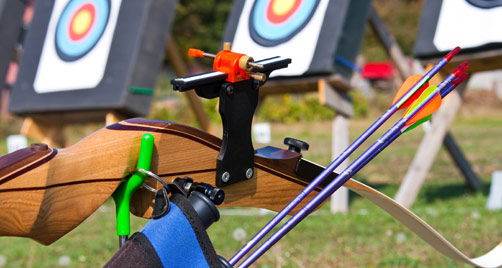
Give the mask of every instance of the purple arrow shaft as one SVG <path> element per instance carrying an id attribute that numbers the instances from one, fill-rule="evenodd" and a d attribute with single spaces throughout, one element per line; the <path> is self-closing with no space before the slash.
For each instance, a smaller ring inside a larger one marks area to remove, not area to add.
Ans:
<path id="1" fill-rule="evenodd" d="M 405 102 L 414 94 L 433 76 L 453 58 L 458 53 L 460 49 L 457 47 L 450 52 L 432 68 L 405 94 L 393 105 L 348 147 L 318 176 L 310 183 L 289 203 L 277 214 L 242 248 L 228 261 L 233 266 L 258 243 L 271 230 L 308 195 L 321 184 L 324 179 L 331 173 L 344 161 L 370 136 L 382 125 L 386 122 L 388 118 L 394 114 L 401 106 Z"/>
<path id="2" fill-rule="evenodd" d="M 412 112 L 407 116 L 401 119 L 378 140 L 353 162 L 326 187 L 280 228 L 237 267 L 242 268 L 247 267 L 253 263 L 271 247 L 285 235 L 302 220 L 307 216 L 328 198 L 348 180 L 368 163 L 373 158 L 393 141 L 402 134 L 401 128 L 405 127 L 407 121 L 420 111 L 424 107 L 434 98 L 436 94 L 432 94 L 424 101 Z M 451 82 L 455 77 L 456 71 L 447 77 L 437 88 L 437 92 L 447 91 L 448 93 L 452 90 L 446 91 L 451 86 Z M 330 172 L 327 168 L 318 175 L 314 181 L 320 178 L 324 179 Z"/>

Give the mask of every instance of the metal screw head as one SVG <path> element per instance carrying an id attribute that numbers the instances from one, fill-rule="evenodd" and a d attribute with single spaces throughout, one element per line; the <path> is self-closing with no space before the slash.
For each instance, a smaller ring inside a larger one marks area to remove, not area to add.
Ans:
<path id="1" fill-rule="evenodd" d="M 228 171 L 226 173 L 225 171 L 222 175 L 222 181 L 226 183 L 227 182 L 229 181 L 230 175 Z"/>
<path id="2" fill-rule="evenodd" d="M 33 143 L 30 145 L 30 149 L 33 151 L 38 151 L 36 152 L 48 150 L 49 148 L 47 144 L 41 143 Z"/>
<path id="3" fill-rule="evenodd" d="M 253 177 L 253 173 L 254 173 L 252 168 L 248 168 L 246 171 L 246 177 L 247 179 L 251 179 Z"/>
<path id="4" fill-rule="evenodd" d="M 234 92 L 234 87 L 232 85 L 228 85 L 226 88 L 226 92 L 228 95 L 232 95 Z"/>

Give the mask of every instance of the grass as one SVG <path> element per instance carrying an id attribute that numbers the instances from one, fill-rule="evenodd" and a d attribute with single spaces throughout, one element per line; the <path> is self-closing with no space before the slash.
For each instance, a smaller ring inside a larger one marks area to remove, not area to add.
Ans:
<path id="1" fill-rule="evenodd" d="M 373 204 L 354 194 L 350 194 L 350 211 L 345 214 L 330 214 L 328 206 L 324 206 L 314 215 L 306 219 L 258 261 L 257 267 L 468 267 L 444 257 Z M 485 210 L 491 172 L 502 169 L 502 144 L 499 136 L 502 131 L 502 119 L 497 111 L 474 116 L 461 115 L 453 124 L 452 133 L 471 163 L 473 168 L 487 186 L 482 192 L 473 192 L 466 187 L 463 179 L 446 152 L 441 149 L 412 209 L 420 217 L 430 224 L 461 250 L 472 257 L 485 253 L 502 240 L 502 212 Z M 4 237 L 0 238 L 0 254 L 6 258 L 5 267 L 57 267 L 61 256 L 70 257 L 70 267 L 100 267 L 117 251 L 118 240 L 115 234 L 114 205 L 109 199 L 101 208 L 76 229 L 49 247 L 42 246 L 28 239 Z M 423 136 L 419 128 L 400 138 L 365 168 L 356 177 L 390 196 L 394 196 Z M 245 216 L 225 215 L 208 230 L 218 254 L 229 258 L 271 218 L 272 214 Z M 331 122 L 312 122 L 314 123 L 292 125 L 272 124 L 272 146 L 283 147 L 282 140 L 286 135 L 305 140 L 311 144 L 311 150 L 303 154 L 307 158 L 326 166 L 330 161 Z M 350 121 L 352 140 L 372 122 L 373 118 Z M 147 221 L 143 219 L 133 218 L 132 229 L 139 230 Z M 235 239 L 232 234 L 236 229 L 246 233 L 244 238 Z M 375 138 L 384 132 L 379 130 Z"/>

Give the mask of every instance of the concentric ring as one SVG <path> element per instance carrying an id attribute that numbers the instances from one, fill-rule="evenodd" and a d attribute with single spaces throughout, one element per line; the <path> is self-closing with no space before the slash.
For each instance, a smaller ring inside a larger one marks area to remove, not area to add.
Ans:
<path id="1" fill-rule="evenodd" d="M 315 12 L 320 0 L 255 0 L 249 16 L 249 31 L 252 39 L 257 43 L 263 46 L 268 47 L 274 46 L 288 41 L 292 38 L 306 26 Z"/>
<path id="2" fill-rule="evenodd" d="M 110 0 L 71 0 L 63 10 L 57 24 L 55 36 L 55 45 L 58 56 L 65 61 L 74 61 L 80 59 L 93 49 L 100 39 L 106 28 L 110 14 L 111 5 Z"/>

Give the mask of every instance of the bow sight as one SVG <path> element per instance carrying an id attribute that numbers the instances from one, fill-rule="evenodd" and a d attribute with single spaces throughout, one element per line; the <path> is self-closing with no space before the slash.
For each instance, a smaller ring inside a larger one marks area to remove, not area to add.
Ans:
<path id="1" fill-rule="evenodd" d="M 287 67 L 292 60 L 288 58 L 275 57 L 255 62 L 253 58 L 244 54 L 232 52 L 230 43 L 224 43 L 224 49 L 215 55 L 196 49 L 189 49 L 189 56 L 214 58 L 213 67 L 213 72 L 206 73 L 180 78 L 175 78 L 171 82 L 175 91 L 181 92 L 193 89 L 201 97 L 209 99 L 219 97 L 219 112 L 221 116 L 223 127 L 222 145 L 217 159 L 216 186 L 222 187 L 253 178 L 254 174 L 254 155 L 255 151 L 252 144 L 251 133 L 252 121 L 258 100 L 259 87 L 265 83 L 272 71 Z"/>

